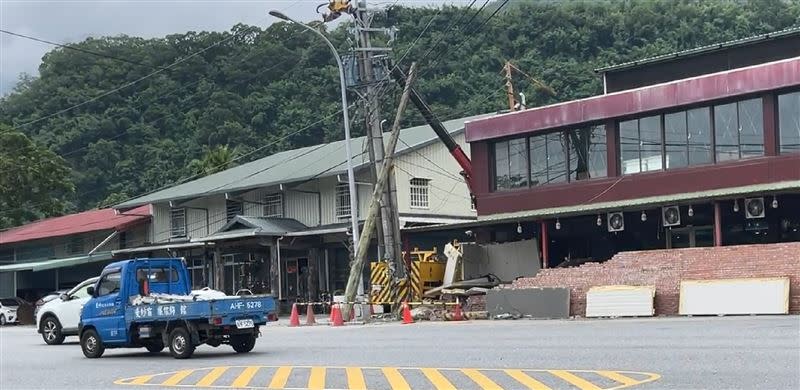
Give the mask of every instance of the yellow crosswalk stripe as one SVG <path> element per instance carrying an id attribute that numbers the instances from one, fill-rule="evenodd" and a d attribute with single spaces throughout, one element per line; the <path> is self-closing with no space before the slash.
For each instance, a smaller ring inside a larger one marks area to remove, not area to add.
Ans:
<path id="1" fill-rule="evenodd" d="M 597 371 L 598 374 L 610 379 L 621 383 L 626 386 L 630 386 L 635 385 L 640 383 L 641 381 L 634 379 L 620 373 L 613 371 Z"/>
<path id="2" fill-rule="evenodd" d="M 247 387 L 252 378 L 254 377 L 260 368 L 261 367 L 255 366 L 250 366 L 245 368 L 241 374 L 236 378 L 232 384 L 232 387 L 237 388 Z"/>
<path id="3" fill-rule="evenodd" d="M 326 367 L 312 367 L 309 378 L 307 388 L 310 390 L 323 390 L 325 387 L 326 371 Z"/>
<path id="4" fill-rule="evenodd" d="M 194 370 L 183 370 L 175 373 L 168 379 L 161 383 L 161 385 L 168 386 L 173 386 L 177 385 L 184 379 L 194 372 Z"/>
<path id="5" fill-rule="evenodd" d="M 346 371 L 348 386 L 349 390 L 366 390 L 366 385 L 364 377 L 360 368 L 354 367 L 346 367 Z"/>
<path id="6" fill-rule="evenodd" d="M 531 390 L 552 390 L 548 386 L 524 373 L 523 371 L 514 369 L 505 369 L 504 372 Z"/>
<path id="7" fill-rule="evenodd" d="M 288 366 L 282 366 L 277 369 L 272 378 L 268 388 L 273 389 L 283 389 L 288 381 L 290 375 L 292 371 L 292 367 Z"/>
<path id="8" fill-rule="evenodd" d="M 473 369 L 462 369 L 461 371 L 472 380 L 479 385 L 482 389 L 487 390 L 503 390 L 501 386 L 500 386 L 489 378 L 477 370 Z"/>
<path id="9" fill-rule="evenodd" d="M 228 367 L 216 367 L 207 374 L 199 381 L 194 386 L 212 386 L 216 380 L 222 376 L 228 369 Z"/>
<path id="10" fill-rule="evenodd" d="M 577 387 L 582 390 L 602 390 L 601 388 L 590 382 L 568 371 L 562 370 L 550 370 L 549 373 L 562 379 Z"/>
<path id="11" fill-rule="evenodd" d="M 438 390 L 456 390 L 456 387 L 445 377 L 436 369 L 430 368 L 422 368 L 421 371 L 436 388 Z"/>
<path id="12" fill-rule="evenodd" d="M 127 384 L 145 384 L 156 375 L 146 375 L 144 376 L 139 376 L 128 382 L 125 383 Z"/>
<path id="13" fill-rule="evenodd" d="M 411 390 L 411 388 L 397 368 L 386 367 L 381 369 L 386 379 L 393 390 Z"/>

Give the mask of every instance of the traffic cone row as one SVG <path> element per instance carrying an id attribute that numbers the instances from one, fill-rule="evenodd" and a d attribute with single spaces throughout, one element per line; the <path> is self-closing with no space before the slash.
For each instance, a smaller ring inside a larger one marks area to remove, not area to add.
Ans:
<path id="1" fill-rule="evenodd" d="M 402 323 L 405 324 L 409 324 L 414 323 L 413 317 L 412 317 L 408 303 L 404 301 L 403 303 L 402 310 Z"/>
<path id="2" fill-rule="evenodd" d="M 344 323 L 342 315 L 341 310 L 338 304 L 334 304 L 331 311 L 331 318 L 330 322 L 331 326 L 340 326 L 344 325 Z"/>
<path id="3" fill-rule="evenodd" d="M 291 312 L 289 326 L 292 327 L 296 327 L 300 326 L 298 311 L 296 303 L 293 303 Z"/>
<path id="4" fill-rule="evenodd" d="M 462 321 L 464 320 L 461 306 L 459 301 L 457 299 L 454 311 L 452 320 L 455 321 Z"/>
<path id="5" fill-rule="evenodd" d="M 313 306 L 309 304 L 307 306 L 306 325 L 315 325 L 316 323 L 314 315 Z"/>

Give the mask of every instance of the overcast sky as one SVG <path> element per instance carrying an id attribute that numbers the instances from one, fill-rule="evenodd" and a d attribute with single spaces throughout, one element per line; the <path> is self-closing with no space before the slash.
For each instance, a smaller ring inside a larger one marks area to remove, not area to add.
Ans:
<path id="1" fill-rule="evenodd" d="M 315 10 L 317 5 L 328 0 L 91 0 L 0 0 L 0 29 L 59 43 L 79 42 L 90 36 L 126 35 L 146 37 L 157 37 L 175 33 L 206 30 L 223 31 L 240 22 L 265 27 L 275 20 L 266 14 L 269 9 L 277 9 L 298 20 L 309 21 L 318 18 Z M 36 75 L 42 56 L 54 46 L 0 33 L 0 96 L 8 93 L 16 83 L 21 73 Z M 375 0 L 368 3 L 377 7 L 384 7 L 395 3 L 410 6 L 426 6 L 444 4 L 468 4 L 468 0 Z"/>

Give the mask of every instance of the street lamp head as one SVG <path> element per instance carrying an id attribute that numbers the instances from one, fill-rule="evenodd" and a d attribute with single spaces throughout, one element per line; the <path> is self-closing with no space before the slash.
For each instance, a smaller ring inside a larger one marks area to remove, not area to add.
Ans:
<path id="1" fill-rule="evenodd" d="M 275 10 L 272 10 L 268 12 L 271 16 L 287 21 L 292 21 L 286 15 L 280 12 Z"/>

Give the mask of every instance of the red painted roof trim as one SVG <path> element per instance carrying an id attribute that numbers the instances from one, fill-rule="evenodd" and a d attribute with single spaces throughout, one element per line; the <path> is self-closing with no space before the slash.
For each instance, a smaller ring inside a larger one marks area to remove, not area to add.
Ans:
<path id="1" fill-rule="evenodd" d="M 151 216 L 150 205 L 145 205 L 119 214 L 113 208 L 94 210 L 41 220 L 0 232 L 0 245 L 56 237 L 61 237 L 76 234 L 106 230 L 124 230 L 149 220 Z"/>
<path id="2" fill-rule="evenodd" d="M 800 85 L 800 57 L 706 75 L 650 86 L 525 110 L 467 122 L 465 127 L 467 143 L 562 127 L 570 126 L 652 111 L 665 109 L 753 93 Z"/>

